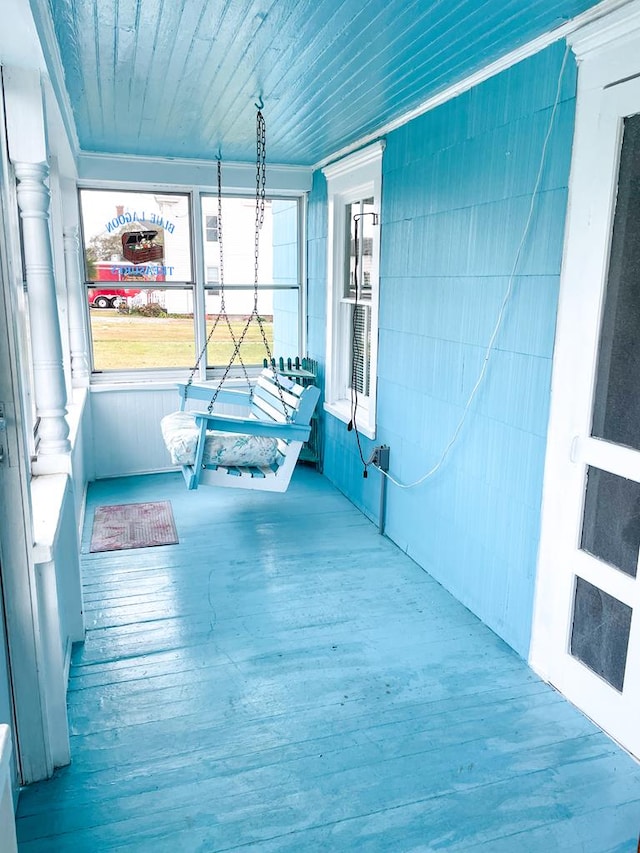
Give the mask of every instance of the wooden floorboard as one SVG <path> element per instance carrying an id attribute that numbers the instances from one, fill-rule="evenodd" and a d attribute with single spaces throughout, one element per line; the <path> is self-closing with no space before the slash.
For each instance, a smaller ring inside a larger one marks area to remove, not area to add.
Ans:
<path id="1" fill-rule="evenodd" d="M 208 488 L 187 492 L 180 475 L 159 475 L 95 483 L 89 490 L 82 558 L 87 630 L 86 642 L 74 650 L 68 696 L 73 761 L 50 781 L 25 788 L 20 797 L 18 826 L 20 853 L 91 853 L 114 850 L 201 853 L 231 850 L 292 853 L 302 851 L 479 851 L 483 853 L 634 852 L 640 825 L 640 766 L 550 688 L 538 680 L 522 660 L 378 531 L 321 476 L 303 467 L 284 496 Z M 180 538 L 178 546 L 89 554 L 92 515 L 97 505 L 170 499 Z"/>

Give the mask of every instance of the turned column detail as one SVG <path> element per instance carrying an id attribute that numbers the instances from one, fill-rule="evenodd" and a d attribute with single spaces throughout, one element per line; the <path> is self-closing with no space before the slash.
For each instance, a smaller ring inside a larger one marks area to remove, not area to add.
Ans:
<path id="1" fill-rule="evenodd" d="M 38 436 L 38 457 L 62 457 L 70 452 L 69 431 L 66 419 L 66 394 L 60 326 L 57 305 L 49 222 L 50 193 L 46 183 L 49 171 L 47 165 L 17 162 L 14 166 L 18 181 L 17 196 L 22 225 L 33 361 L 36 414 L 39 419 Z M 47 474 L 57 471 L 47 469 Z"/>
<path id="2" fill-rule="evenodd" d="M 88 346 L 85 322 L 84 301 L 86 296 L 81 276 L 80 267 L 79 239 L 77 226 L 70 226 L 64 229 L 64 250 L 69 318 L 69 326 L 72 378 L 72 382 L 75 387 L 86 387 L 89 383 L 90 371 L 89 367 Z"/>

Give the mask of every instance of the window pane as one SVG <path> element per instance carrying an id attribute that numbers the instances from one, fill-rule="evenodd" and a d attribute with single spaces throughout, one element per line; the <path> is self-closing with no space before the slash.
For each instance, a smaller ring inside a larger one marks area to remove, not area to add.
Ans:
<path id="1" fill-rule="evenodd" d="M 222 201 L 222 219 L 221 228 L 218 236 L 218 199 L 214 196 L 202 196 L 202 226 L 205 267 L 217 266 L 227 285 L 252 285 L 254 279 L 255 199 L 247 197 L 224 197 Z M 273 202 L 266 200 L 263 225 L 259 232 L 259 285 L 269 285 L 274 283 L 273 220 Z M 216 240 L 210 239 L 211 229 L 208 225 L 216 217 Z M 223 253 L 223 264 L 221 264 L 221 249 Z"/>
<path id="2" fill-rule="evenodd" d="M 620 692 L 623 688 L 632 611 L 628 606 L 579 577 L 576 584 L 571 642 L 571 654 L 580 660 Z"/>
<path id="3" fill-rule="evenodd" d="M 86 280 L 94 282 L 151 281 L 191 282 L 191 241 L 189 211 L 189 199 L 188 195 L 97 190 L 80 190 L 80 197 L 84 240 Z"/>
<path id="4" fill-rule="evenodd" d="M 99 301 L 95 297 L 96 289 L 88 289 L 88 294 L 95 293 L 89 311 L 93 346 L 94 370 L 98 371 L 177 367 L 182 368 L 192 367 L 195 361 L 193 305 L 193 288 L 159 288 L 150 289 L 129 289 L 116 298 L 115 307 L 96 307 Z"/>
<path id="5" fill-rule="evenodd" d="M 298 287 L 300 280 L 300 260 L 298 238 L 299 218 L 298 214 L 299 210 L 297 199 L 273 199 L 272 204 L 273 230 L 273 283 Z"/>
<path id="6" fill-rule="evenodd" d="M 227 366 L 237 343 L 245 328 L 254 306 L 253 289 L 240 289 L 226 288 L 225 293 L 225 304 L 229 325 L 224 316 L 220 315 L 222 297 L 219 289 L 208 288 L 205 292 L 205 303 L 207 318 L 206 336 L 215 328 L 207 350 L 207 366 L 212 367 Z M 299 288 L 277 290 L 260 288 L 258 309 L 272 357 L 295 357 L 299 352 Z M 258 323 L 254 317 L 249 325 L 239 353 L 246 366 L 261 366 L 267 354 Z M 237 357 L 233 365 L 241 367 Z"/>
<path id="7" fill-rule="evenodd" d="M 636 482 L 593 467 L 589 467 L 586 492 L 581 548 L 633 577 L 636 577 L 638 557 L 640 546 L 640 484 Z"/>
<path id="8" fill-rule="evenodd" d="M 361 201 L 345 205 L 345 278 L 344 295 L 353 298 L 360 300 L 371 300 L 371 283 L 373 248 L 374 220 L 374 199 L 370 197 Z"/>
<path id="9" fill-rule="evenodd" d="M 273 293 L 273 339 L 272 352 L 275 357 L 294 358 L 300 353 L 300 312 L 299 289 L 276 290 Z"/>
<path id="10" fill-rule="evenodd" d="M 223 197 L 218 243 L 206 242 L 206 231 L 218 209 L 218 196 L 203 196 L 202 206 L 206 284 L 220 283 L 220 287 L 205 289 L 206 335 L 215 327 L 207 352 L 207 367 L 227 366 L 254 307 L 253 285 L 255 270 L 254 240 L 255 232 L 255 199 L 246 197 Z M 258 310 L 272 356 L 294 357 L 299 355 L 300 302 L 299 297 L 299 208 L 297 199 L 274 199 L 265 201 L 264 223 L 260 231 L 259 256 L 259 287 Z M 255 317 L 248 328 L 239 353 L 246 366 L 261 366 L 268 353 Z M 221 315 L 224 283 L 224 302 L 229 322 Z M 237 356 L 233 367 L 241 367 Z"/>
<path id="11" fill-rule="evenodd" d="M 360 209 L 359 203 L 355 204 L 347 204 L 345 207 L 345 273 L 344 296 L 354 298 L 356 291 L 356 246 L 355 223 L 354 216 L 358 214 Z"/>
<path id="12" fill-rule="evenodd" d="M 614 222 L 606 299 L 602 325 L 592 431 L 595 436 L 640 450 L 640 309 L 640 171 L 640 115 L 625 120 L 619 175 L 618 193 Z"/>
<path id="13" fill-rule="evenodd" d="M 374 228 L 374 202 L 373 198 L 366 198 L 362 204 L 362 216 L 360 222 L 359 234 L 362 241 L 361 250 L 361 272 L 359 278 L 360 287 L 359 298 L 365 300 L 371 300 L 371 282 Z"/>

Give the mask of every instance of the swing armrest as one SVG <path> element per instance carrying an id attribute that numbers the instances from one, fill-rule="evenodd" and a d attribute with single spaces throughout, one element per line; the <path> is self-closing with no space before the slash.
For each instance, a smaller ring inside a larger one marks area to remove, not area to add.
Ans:
<path id="1" fill-rule="evenodd" d="M 310 433 L 310 426 L 298 423 L 281 423 L 257 419 L 251 420 L 233 416 L 224 416 L 202 412 L 191 412 L 198 426 L 206 425 L 206 430 L 215 430 L 233 433 L 253 435 L 277 438 L 289 441 L 295 440 L 306 441 Z"/>
<path id="2" fill-rule="evenodd" d="M 188 399 L 197 399 L 209 401 L 214 395 L 216 391 L 216 386 L 193 385 L 188 386 L 184 383 L 178 383 L 177 387 L 179 390 L 180 398 L 184 401 L 186 388 Z M 215 403 L 248 406 L 250 399 L 250 393 L 246 390 L 232 390 L 223 388 L 218 392 Z"/>

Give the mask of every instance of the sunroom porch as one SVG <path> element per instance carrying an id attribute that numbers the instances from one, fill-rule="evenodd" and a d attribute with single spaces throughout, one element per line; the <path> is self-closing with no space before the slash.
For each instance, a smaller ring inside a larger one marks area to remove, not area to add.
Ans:
<path id="1" fill-rule="evenodd" d="M 287 1 L 243 1 L 4 0 L 12 26 L 0 32 L 0 768 L 0 827 L 12 827 L 17 799 L 23 849 L 514 849 L 634 850 L 640 821 L 636 763 L 640 753 L 640 289 L 640 0 L 467 1 L 458 4 L 386 2 L 309 4 Z M 322 397 L 316 413 L 318 473 L 300 466 L 290 492 L 281 497 L 203 488 L 191 496 L 170 464 L 158 424 L 177 407 L 176 381 L 220 382 L 256 291 L 267 332 L 247 341 L 248 377 L 232 370 L 230 394 L 256 380 L 265 351 L 313 360 Z M 87 550 L 96 506 L 170 500 L 178 524 L 179 544 L 100 555 Z M 253 160 L 253 106 L 268 118 L 268 158 Z M 223 229 L 229 337 L 208 347 L 208 330 L 222 316 Z M 378 470 L 362 468 L 383 447 L 392 449 L 386 503 Z M 219 26 L 222 6 L 239 27 Z M 248 264 L 230 264 L 236 242 Z"/>

